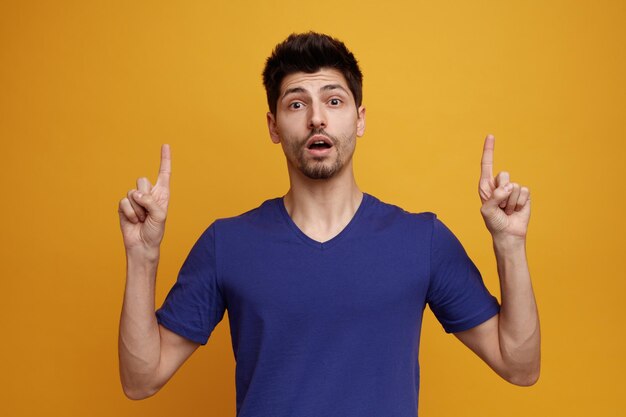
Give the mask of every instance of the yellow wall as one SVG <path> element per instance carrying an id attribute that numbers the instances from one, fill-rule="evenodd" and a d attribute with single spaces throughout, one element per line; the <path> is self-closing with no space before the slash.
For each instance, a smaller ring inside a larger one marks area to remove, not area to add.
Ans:
<path id="1" fill-rule="evenodd" d="M 140 175 L 156 176 L 160 143 L 171 143 L 173 155 L 172 199 L 158 280 L 157 305 L 162 302 L 186 254 L 202 230 L 215 218 L 238 214 L 286 191 L 287 177 L 280 147 L 271 145 L 265 126 L 266 104 L 259 73 L 272 47 L 292 31 L 323 30 L 345 41 L 360 60 L 364 73 L 368 128 L 358 145 L 355 166 L 361 188 L 411 211 L 434 211 L 456 233 L 483 273 L 489 289 L 499 294 L 491 242 L 480 215 L 477 185 L 483 138 L 489 132 L 496 134 L 496 171 L 505 170 L 532 190 L 533 208 L 528 244 L 529 258 L 541 315 L 543 338 L 543 369 L 539 384 L 525 390 L 505 383 L 427 314 L 423 332 L 421 416 L 617 416 L 626 383 L 624 320 L 624 183 L 626 10 L 624 1 L 405 1 L 330 1 L 300 2 L 276 1 L 115 1 L 109 2 L 53 1 L 2 2 L 0 6 L 0 219 L 0 290 L 1 416 L 235 416 L 234 367 L 226 315 L 207 345 L 200 349 L 156 397 L 136 403 L 123 397 L 117 370 L 117 329 L 124 285 L 124 254 L 117 216 L 117 203 Z"/>

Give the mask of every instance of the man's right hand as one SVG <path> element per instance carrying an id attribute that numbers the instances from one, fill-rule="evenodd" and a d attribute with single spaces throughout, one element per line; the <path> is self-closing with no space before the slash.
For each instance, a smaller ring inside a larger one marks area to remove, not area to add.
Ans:
<path id="1" fill-rule="evenodd" d="M 137 188 L 129 191 L 126 197 L 120 201 L 118 210 L 124 243 L 127 252 L 136 250 L 150 252 L 158 250 L 164 234 L 170 192 L 169 186 L 171 171 L 171 158 L 169 145 L 163 144 L 161 150 L 161 159 L 159 172 L 156 184 L 152 186 L 149 180 L 144 177 L 137 179 Z"/>
<path id="2" fill-rule="evenodd" d="M 171 161 L 169 145 L 163 145 L 161 151 L 161 161 L 157 183 L 153 187 L 147 178 L 138 178 L 137 189 L 130 190 L 125 198 L 119 202 L 119 211 L 120 223 L 127 254 L 127 276 L 119 330 L 118 344 L 120 364 L 120 376 L 123 389 L 128 398 L 137 400 L 153 395 L 167 382 L 181 365 L 200 345 L 177 334 L 158 324 L 154 306 L 156 270 L 158 265 L 159 247 L 163 237 L 169 200 L 169 184 L 171 172 Z"/>

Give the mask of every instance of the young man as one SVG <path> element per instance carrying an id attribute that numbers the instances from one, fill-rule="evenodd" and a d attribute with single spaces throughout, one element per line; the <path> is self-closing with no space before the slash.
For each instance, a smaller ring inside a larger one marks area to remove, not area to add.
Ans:
<path id="1" fill-rule="evenodd" d="M 529 189 L 510 182 L 507 172 L 492 175 L 494 137 L 488 136 L 484 144 L 479 191 L 484 221 L 492 235 L 501 285 L 502 305 L 485 289 L 480 275 L 456 238 L 433 213 L 412 214 L 363 192 L 357 187 L 351 162 L 357 140 L 365 131 L 365 109 L 362 105 L 361 73 L 354 57 L 340 41 L 319 33 L 292 35 L 276 47 L 263 72 L 270 110 L 266 117 L 271 138 L 285 153 L 291 188 L 283 198 L 275 198 L 240 216 L 214 221 L 193 247 L 162 307 L 155 314 L 154 285 L 169 198 L 170 148 L 164 144 L 158 180 L 154 187 L 143 177 L 120 203 L 120 220 L 127 256 L 127 281 L 120 326 L 119 350 L 122 385 L 128 398 L 139 399 L 155 394 L 199 345 L 206 343 L 212 331 L 228 309 L 236 367 L 237 416 L 377 416 L 416 417 L 419 388 L 418 350 L 423 309 L 427 302 L 447 332 L 453 333 L 501 376 L 516 385 L 531 385 L 538 379 L 540 342 L 538 317 L 525 254 L 525 239 L 530 213 Z"/>

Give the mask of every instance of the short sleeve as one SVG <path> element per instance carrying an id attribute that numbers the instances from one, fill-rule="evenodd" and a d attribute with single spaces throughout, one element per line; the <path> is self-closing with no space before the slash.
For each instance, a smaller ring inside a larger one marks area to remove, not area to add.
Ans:
<path id="1" fill-rule="evenodd" d="M 480 324 L 492 317 L 499 312 L 499 305 L 497 299 L 489 293 L 484 284 L 480 273 L 454 234 L 434 215 L 431 243 L 431 271 L 430 282 L 427 295 L 427 301 L 432 311 L 447 333 L 454 333 L 467 330 Z"/>
<path id="2" fill-rule="evenodd" d="M 225 302 L 218 284 L 217 279 L 215 249 L 215 236 L 214 225 L 211 225 L 201 236 L 191 250 L 180 271 L 176 282 L 169 292 L 161 308 L 156 311 L 157 321 L 170 330 L 197 343 L 206 344 L 210 335 L 217 324 L 222 320 L 225 310 Z"/>

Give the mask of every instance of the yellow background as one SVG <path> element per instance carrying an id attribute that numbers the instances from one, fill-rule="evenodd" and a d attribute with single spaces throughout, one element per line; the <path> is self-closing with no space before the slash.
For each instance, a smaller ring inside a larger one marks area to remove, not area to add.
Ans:
<path id="1" fill-rule="evenodd" d="M 123 396 L 118 377 L 117 330 L 124 285 L 124 256 L 116 205 L 139 176 L 156 177 L 160 143 L 171 143 L 173 156 L 172 199 L 157 286 L 157 306 L 162 302 L 193 242 L 213 219 L 238 214 L 286 192 L 288 183 L 281 148 L 270 143 L 265 124 L 266 103 L 259 73 L 273 46 L 294 31 L 319 30 L 343 39 L 362 64 L 368 127 L 355 156 L 356 175 L 362 190 L 412 211 L 434 211 L 455 232 L 482 272 L 491 292 L 500 295 L 491 242 L 480 215 L 477 185 L 483 138 L 490 131 L 496 135 L 495 170 L 510 170 L 512 179 L 530 187 L 533 207 L 528 243 L 528 256 L 541 315 L 543 342 L 541 379 L 533 388 L 518 388 L 503 381 L 451 335 L 446 335 L 429 311 L 424 319 L 420 416 L 618 416 L 625 384 L 624 285 L 625 76 L 626 12 L 624 1 L 440 1 L 193 1 L 77 1 L 4 1 L 0 6 L 0 219 L 0 315 L 1 343 L 0 416 L 235 416 L 234 367 L 226 315 L 206 346 L 197 351 L 162 391 L 150 399 L 134 403 Z"/>

